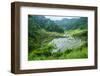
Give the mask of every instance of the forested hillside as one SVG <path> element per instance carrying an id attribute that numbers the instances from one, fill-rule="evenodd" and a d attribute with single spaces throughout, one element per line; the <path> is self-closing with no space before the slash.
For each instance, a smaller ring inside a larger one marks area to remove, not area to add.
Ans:
<path id="1" fill-rule="evenodd" d="M 68 19 L 67 17 L 60 20 L 53 20 L 49 18 L 47 18 L 44 16 L 33 15 L 29 15 L 28 18 L 28 59 L 31 60 L 43 60 L 60 59 L 71 59 L 75 58 L 73 59 L 80 58 L 87 58 L 87 36 L 88 18 L 86 17 L 79 17 Z"/>
<path id="2" fill-rule="evenodd" d="M 55 23 L 58 23 L 56 24 L 63 27 L 63 29 L 68 30 L 75 29 L 79 28 L 77 29 L 86 29 L 87 27 L 87 17 L 77 17 L 79 18 L 75 18 L 69 19 L 65 18 L 61 20 L 56 20 Z"/>

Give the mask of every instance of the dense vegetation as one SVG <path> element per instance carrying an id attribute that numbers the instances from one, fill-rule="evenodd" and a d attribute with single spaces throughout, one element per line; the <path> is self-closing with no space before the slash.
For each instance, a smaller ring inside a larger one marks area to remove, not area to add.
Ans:
<path id="1" fill-rule="evenodd" d="M 37 16 L 29 15 L 28 18 L 28 60 L 43 60 L 60 59 L 73 59 L 82 58 L 86 58 L 88 57 L 87 44 L 87 25 L 88 21 L 87 17 L 82 17 L 74 18 L 70 19 L 64 18 L 61 20 L 52 20 L 48 18 L 47 18 L 44 16 Z M 62 38 L 68 38 L 68 36 L 70 40 L 71 37 L 75 39 L 80 39 L 81 41 L 80 46 L 75 48 L 66 48 L 66 50 L 62 51 L 53 52 L 54 49 L 57 49 L 54 44 L 50 43 L 52 40 Z"/>

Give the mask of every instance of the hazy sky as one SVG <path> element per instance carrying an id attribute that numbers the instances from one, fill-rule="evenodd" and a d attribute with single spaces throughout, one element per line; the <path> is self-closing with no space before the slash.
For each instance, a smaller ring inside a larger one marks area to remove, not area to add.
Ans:
<path id="1" fill-rule="evenodd" d="M 45 16 L 45 17 L 50 19 L 53 20 L 62 20 L 64 18 L 72 19 L 73 18 L 80 18 L 78 17 L 65 17 L 53 16 Z"/>

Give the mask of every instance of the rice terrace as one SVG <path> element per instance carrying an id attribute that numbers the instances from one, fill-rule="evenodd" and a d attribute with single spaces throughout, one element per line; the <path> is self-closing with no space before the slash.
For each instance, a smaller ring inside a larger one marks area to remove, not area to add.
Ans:
<path id="1" fill-rule="evenodd" d="M 28 59 L 29 61 L 36 60 L 49 60 L 66 59 L 81 59 L 88 58 L 88 17 L 66 16 L 54 16 L 38 15 L 28 15 Z"/>

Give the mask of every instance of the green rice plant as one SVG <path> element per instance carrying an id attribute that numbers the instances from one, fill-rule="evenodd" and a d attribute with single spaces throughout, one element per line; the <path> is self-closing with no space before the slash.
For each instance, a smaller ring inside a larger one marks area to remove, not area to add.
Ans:
<path id="1" fill-rule="evenodd" d="M 72 49 L 68 49 L 64 52 L 60 58 L 63 59 L 74 59 L 83 58 L 87 58 L 88 56 L 87 44 L 85 42 L 83 45 L 77 48 Z"/>

